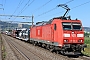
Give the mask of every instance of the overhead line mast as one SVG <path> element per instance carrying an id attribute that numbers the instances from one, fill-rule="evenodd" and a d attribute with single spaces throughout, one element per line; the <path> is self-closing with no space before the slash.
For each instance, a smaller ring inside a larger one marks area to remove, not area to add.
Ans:
<path id="1" fill-rule="evenodd" d="M 0 15 L 0 16 L 4 16 L 15 17 L 23 17 L 23 19 L 26 17 L 27 18 L 31 18 L 32 17 L 32 22 L 29 23 L 32 23 L 32 27 L 34 22 L 33 21 L 34 16 L 32 14 L 32 16 L 22 16 L 10 15 Z M 26 23 L 28 22 L 23 22 Z"/>

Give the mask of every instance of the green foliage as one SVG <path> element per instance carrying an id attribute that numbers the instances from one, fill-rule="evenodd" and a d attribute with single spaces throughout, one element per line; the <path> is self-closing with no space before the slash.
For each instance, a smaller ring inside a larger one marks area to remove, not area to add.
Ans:
<path id="1" fill-rule="evenodd" d="M 85 37 L 89 37 L 90 35 L 90 33 L 85 32 L 84 35 Z"/>
<path id="2" fill-rule="evenodd" d="M 85 42 L 84 40 L 85 44 L 90 44 L 90 37 L 85 37 Z"/>
<path id="3" fill-rule="evenodd" d="M 90 37 L 85 37 L 85 44 L 87 44 L 87 48 L 85 48 L 85 51 L 83 53 L 86 55 L 90 56 Z"/>

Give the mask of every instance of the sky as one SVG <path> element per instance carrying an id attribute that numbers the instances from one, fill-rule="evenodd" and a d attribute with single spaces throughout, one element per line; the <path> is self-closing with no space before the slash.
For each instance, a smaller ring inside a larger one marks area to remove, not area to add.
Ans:
<path id="1" fill-rule="evenodd" d="M 56 6 L 60 4 L 64 4 L 69 5 L 67 6 L 71 9 L 70 10 L 67 15 L 67 16 L 71 16 L 72 21 L 73 20 L 77 18 L 77 19 L 81 20 L 82 23 L 84 27 L 90 27 L 90 6 L 89 8 L 90 4 L 90 0 L 0 0 L 0 13 L 0 20 L 5 21 L 12 22 L 10 21 L 14 22 L 31 22 L 32 18 L 31 17 L 33 14 L 34 18 L 34 24 L 39 21 L 39 22 L 42 21 L 47 21 L 55 17 L 59 17 L 64 15 L 63 14 L 67 11 L 66 10 L 60 7 L 58 7 Z M 31 16 L 29 17 L 23 17 L 25 18 L 21 17 L 14 17 L 17 16 Z M 11 15 L 14 15 L 12 18 Z M 5 15 L 3 16 L 1 16 L 1 15 Z M 32 23 L 28 23 L 30 24 Z"/>

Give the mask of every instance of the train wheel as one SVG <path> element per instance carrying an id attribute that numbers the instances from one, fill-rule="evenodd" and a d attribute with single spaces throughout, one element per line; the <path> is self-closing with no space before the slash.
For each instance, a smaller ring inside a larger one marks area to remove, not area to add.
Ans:
<path id="1" fill-rule="evenodd" d="M 28 43 L 30 43 L 30 40 L 27 40 Z"/>
<path id="2" fill-rule="evenodd" d="M 52 48 L 50 48 L 49 51 L 52 52 L 55 50 Z"/>
<path id="3" fill-rule="evenodd" d="M 35 47 L 37 44 L 36 40 L 33 44 Z"/>
<path id="4" fill-rule="evenodd" d="M 59 51 L 56 51 L 56 54 L 59 54 Z"/>
<path id="5" fill-rule="evenodd" d="M 52 52 L 54 52 L 54 46 L 50 46 L 50 49 L 48 49 Z"/>
<path id="6" fill-rule="evenodd" d="M 50 45 L 46 45 L 46 49 L 50 50 L 48 49 L 50 49 Z"/>
<path id="7" fill-rule="evenodd" d="M 41 47 L 42 45 L 43 44 L 39 42 L 38 45 L 39 46 Z"/>
<path id="8" fill-rule="evenodd" d="M 63 50 L 59 52 L 62 54 L 63 56 L 65 53 Z"/>
<path id="9" fill-rule="evenodd" d="M 46 44 L 44 42 L 42 45 L 43 48 L 46 48 Z"/>
<path id="10" fill-rule="evenodd" d="M 33 42 L 34 41 L 30 40 L 30 43 L 33 44 Z"/>

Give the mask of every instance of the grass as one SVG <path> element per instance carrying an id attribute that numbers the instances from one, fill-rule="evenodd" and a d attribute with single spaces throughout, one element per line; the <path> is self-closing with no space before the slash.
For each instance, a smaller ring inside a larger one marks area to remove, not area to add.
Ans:
<path id="1" fill-rule="evenodd" d="M 2 58 L 4 59 L 6 57 L 5 46 L 2 46 L 2 56 L 3 54 Z"/>
<path id="2" fill-rule="evenodd" d="M 88 56 L 90 56 L 90 37 L 85 37 L 85 44 L 87 44 L 87 48 L 84 49 L 86 50 L 82 53 Z"/>
<path id="3" fill-rule="evenodd" d="M 2 53 L 2 60 L 4 60 L 6 56 L 5 47 L 3 44 L 2 38 L 1 37 L 1 33 L 0 36 L 0 41 Z"/>

